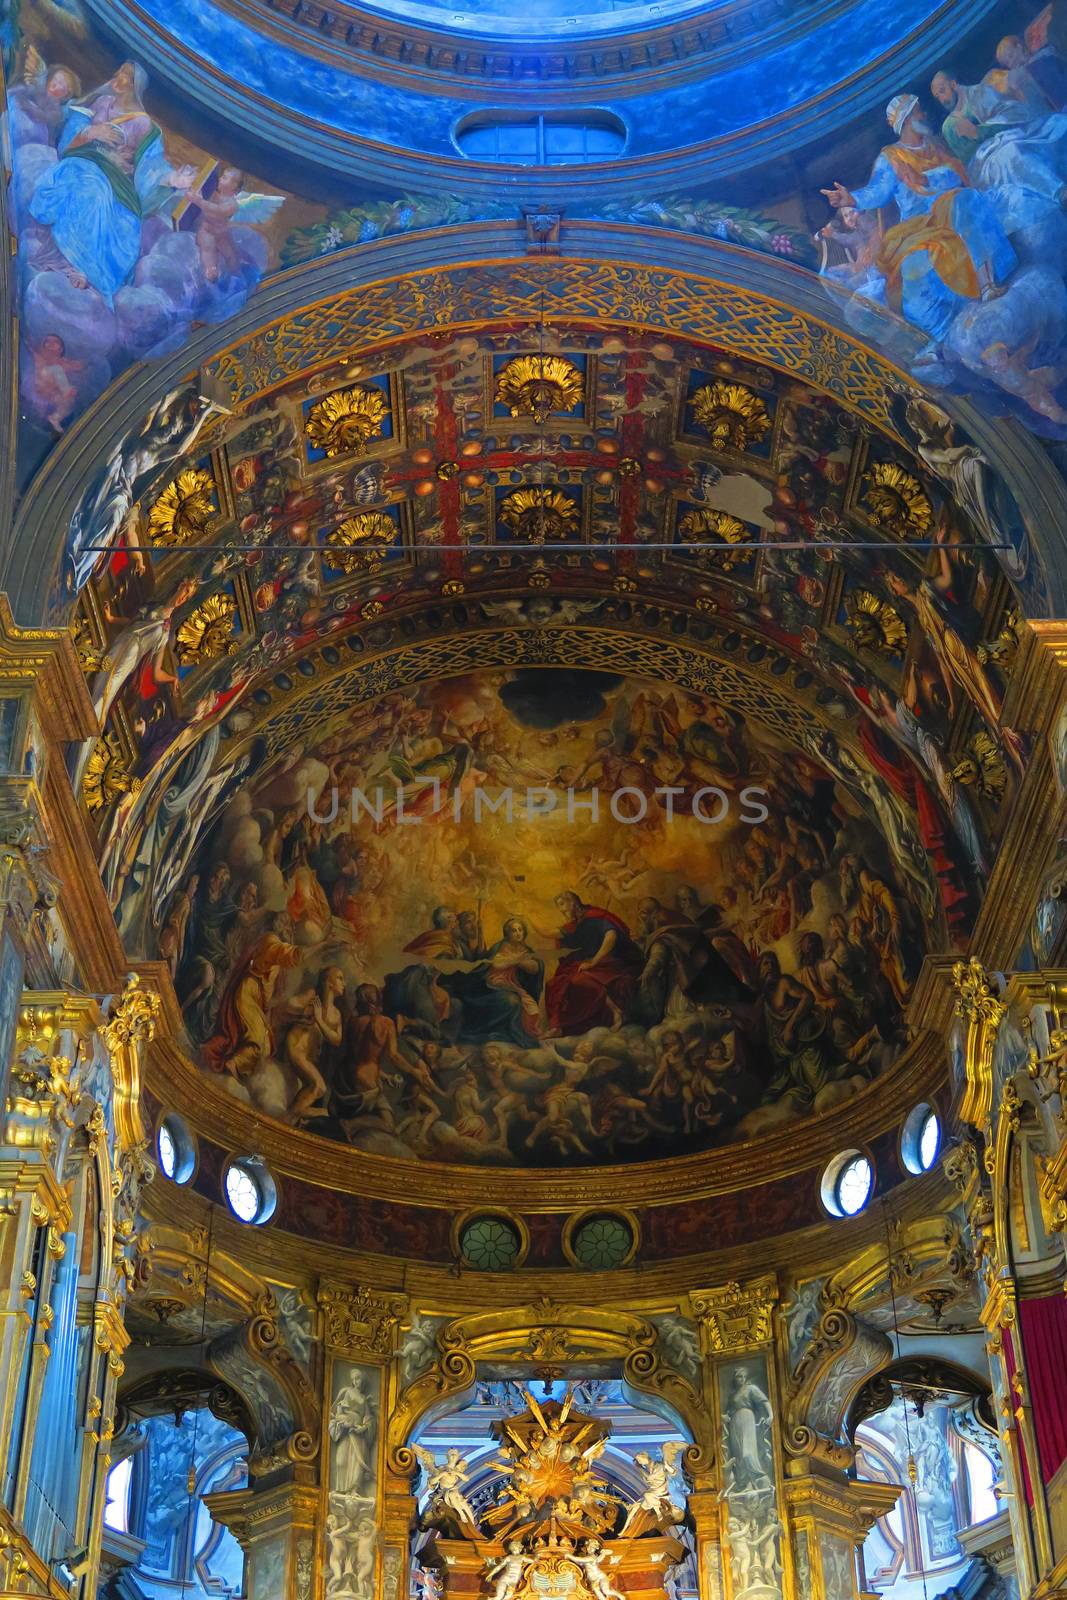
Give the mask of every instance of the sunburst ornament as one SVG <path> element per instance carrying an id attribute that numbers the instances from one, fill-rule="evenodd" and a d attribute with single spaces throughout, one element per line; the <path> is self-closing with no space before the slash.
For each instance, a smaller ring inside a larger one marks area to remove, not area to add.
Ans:
<path id="1" fill-rule="evenodd" d="M 505 498 L 500 509 L 500 520 L 519 538 L 531 544 L 536 544 L 567 539 L 577 532 L 580 516 L 577 502 L 558 490 L 541 487 L 528 487 L 514 491 Z"/>
<path id="2" fill-rule="evenodd" d="M 233 624 L 237 609 L 236 602 L 229 594 L 218 593 L 211 596 L 182 621 L 176 632 L 176 647 L 179 664 L 190 667 L 199 661 L 215 659 L 234 654 L 239 646 L 233 636 Z"/>
<path id="3" fill-rule="evenodd" d="M 729 547 L 745 543 L 750 539 L 749 530 L 743 522 L 726 512 L 712 508 L 701 508 L 687 513 L 678 520 L 678 537 L 685 543 L 721 542 L 724 548 L 721 556 L 716 552 L 705 552 L 721 570 L 729 571 L 750 558 L 751 552 L 746 550 L 733 550 Z"/>
<path id="4" fill-rule="evenodd" d="M 698 425 L 708 433 L 712 446 L 719 450 L 741 451 L 763 440 L 771 429 L 771 419 L 763 400 L 752 391 L 740 384 L 720 381 L 700 388 L 694 393 L 692 401 L 694 417 Z"/>
<path id="5" fill-rule="evenodd" d="M 583 380 L 579 369 L 567 359 L 554 355 L 524 355 L 513 358 L 499 373 L 496 384 L 495 397 L 498 403 L 507 406 L 512 416 L 530 416 L 540 425 L 552 415 L 570 413 L 580 404 L 583 394 Z"/>
<path id="6" fill-rule="evenodd" d="M 140 792 L 141 781 L 131 777 L 130 765 L 117 734 L 108 733 L 96 741 L 87 763 L 82 785 L 82 797 L 87 809 L 92 815 L 102 811 L 127 794 Z"/>
<path id="7" fill-rule="evenodd" d="M 374 386 L 356 386 L 330 394 L 316 403 L 308 414 L 305 425 L 306 436 L 313 447 L 322 450 L 327 457 L 361 451 L 371 440 L 382 436 L 390 409 L 382 392 Z"/>
<path id="8" fill-rule="evenodd" d="M 327 559 L 331 565 L 348 573 L 376 569 L 385 558 L 387 550 L 397 534 L 396 523 L 384 512 L 365 512 L 348 517 L 327 535 Z"/>
<path id="9" fill-rule="evenodd" d="M 921 538 L 928 534 L 934 522 L 934 511 L 930 500 L 918 479 L 897 463 L 882 462 L 873 464 L 865 479 L 862 504 L 874 525 L 898 539 Z"/>
<path id="10" fill-rule="evenodd" d="M 880 654 L 899 655 L 907 644 L 907 628 L 899 613 L 891 604 L 869 590 L 862 589 L 851 592 L 846 601 L 846 616 L 847 626 L 856 647 Z"/>
<path id="11" fill-rule="evenodd" d="M 147 521 L 148 535 L 154 545 L 165 547 L 174 547 L 196 542 L 204 536 L 216 514 L 214 479 L 209 471 L 198 468 L 187 468 L 179 473 L 167 486 L 149 509 Z"/>

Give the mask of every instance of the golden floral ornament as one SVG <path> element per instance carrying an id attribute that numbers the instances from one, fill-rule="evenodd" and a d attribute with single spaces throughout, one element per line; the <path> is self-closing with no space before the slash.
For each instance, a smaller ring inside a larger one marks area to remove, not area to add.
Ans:
<path id="1" fill-rule="evenodd" d="M 898 539 L 922 538 L 930 532 L 935 518 L 931 501 L 917 478 L 895 462 L 878 462 L 873 465 L 865 478 L 862 504 L 874 525 Z"/>
<path id="2" fill-rule="evenodd" d="M 92 814 L 102 811 L 126 795 L 139 793 L 140 782 L 131 776 L 131 763 L 117 734 L 107 733 L 97 740 L 87 762 L 82 787 L 82 798 L 87 810 Z"/>
<path id="3" fill-rule="evenodd" d="M 382 436 L 390 409 L 382 392 L 374 386 L 356 386 L 328 395 L 313 406 L 307 416 L 305 430 L 309 443 L 329 457 L 360 451 L 372 440 Z"/>
<path id="4" fill-rule="evenodd" d="M 699 426 L 708 433 L 712 446 L 718 450 L 742 451 L 762 441 L 771 430 L 771 419 L 763 400 L 751 390 L 737 383 L 721 381 L 697 389 L 692 400 L 694 418 Z"/>
<path id="5" fill-rule="evenodd" d="M 750 531 L 742 521 L 728 513 L 712 508 L 704 508 L 688 512 L 679 519 L 678 532 L 681 542 L 689 544 L 722 543 L 723 554 L 704 552 L 705 556 L 712 555 L 715 565 L 726 572 L 750 559 L 752 554 L 750 550 L 731 550 L 730 547 L 749 543 Z"/>
<path id="6" fill-rule="evenodd" d="M 539 544 L 551 540 L 565 540 L 576 534 L 579 523 L 579 507 L 575 500 L 555 489 L 529 487 L 516 490 L 506 497 L 500 509 L 500 520 L 518 537 L 528 543 Z"/>
<path id="7" fill-rule="evenodd" d="M 148 536 L 155 546 L 176 547 L 196 542 L 206 534 L 217 514 L 215 500 L 215 484 L 211 473 L 201 468 L 188 468 L 181 471 L 166 487 L 149 509 L 147 521 Z"/>
<path id="8" fill-rule="evenodd" d="M 846 601 L 847 627 L 857 648 L 881 654 L 899 655 L 907 644 L 907 628 L 897 610 L 888 602 L 866 589 L 852 591 Z"/>
<path id="9" fill-rule="evenodd" d="M 959 756 L 952 770 L 953 780 L 965 787 L 972 787 L 996 806 L 1003 797 L 1008 783 L 1008 768 L 1000 747 L 986 730 L 980 729 L 972 737 Z"/>
<path id="10" fill-rule="evenodd" d="M 331 565 L 348 573 L 374 569 L 384 560 L 388 547 L 396 537 L 397 525 L 386 513 L 374 511 L 355 514 L 347 518 L 329 533 L 326 542 L 328 549 L 327 559 Z"/>
<path id="11" fill-rule="evenodd" d="M 179 664 L 188 667 L 202 660 L 211 660 L 234 654 L 239 646 L 233 636 L 233 626 L 237 610 L 236 601 L 228 594 L 218 593 L 211 596 L 182 621 L 176 632 L 176 647 Z"/>
<path id="12" fill-rule="evenodd" d="M 544 423 L 550 415 L 570 413 L 579 405 L 583 396 L 583 380 L 579 370 L 571 361 L 556 355 L 524 355 L 512 359 L 498 375 L 495 393 L 497 402 L 508 407 L 511 416 L 530 416 L 538 423 Z"/>

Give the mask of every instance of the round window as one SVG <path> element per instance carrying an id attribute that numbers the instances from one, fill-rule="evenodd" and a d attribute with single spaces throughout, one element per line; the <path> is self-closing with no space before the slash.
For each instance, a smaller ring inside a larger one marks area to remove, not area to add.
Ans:
<path id="1" fill-rule="evenodd" d="M 940 1123 L 935 1113 L 930 1112 L 924 1120 L 919 1139 L 919 1155 L 924 1170 L 929 1170 L 936 1161 L 940 1146 Z"/>
<path id="2" fill-rule="evenodd" d="M 631 1257 L 635 1245 L 633 1229 L 625 1219 L 614 1215 L 607 1214 L 587 1218 L 576 1227 L 571 1238 L 571 1248 L 576 1262 L 583 1267 L 602 1269 L 619 1268 Z"/>
<path id="3" fill-rule="evenodd" d="M 518 1229 L 506 1218 L 489 1215 L 472 1218 L 462 1227 L 459 1237 L 460 1250 L 465 1261 L 472 1267 L 478 1270 L 497 1272 L 510 1270 L 517 1263 L 522 1244 Z"/>
<path id="4" fill-rule="evenodd" d="M 264 1164 L 258 1158 L 251 1157 L 234 1160 L 227 1168 L 224 1181 L 226 1197 L 231 1210 L 238 1220 L 248 1224 L 262 1224 L 268 1221 L 275 1211 L 277 1196 L 275 1186 Z"/>
<path id="5" fill-rule="evenodd" d="M 829 1165 L 824 1173 L 820 1188 L 822 1202 L 831 1215 L 841 1218 L 856 1216 L 866 1207 L 874 1188 L 874 1170 L 870 1160 L 863 1152 L 853 1149 L 841 1153 Z"/>
<path id="6" fill-rule="evenodd" d="M 865 1156 L 858 1155 L 850 1159 L 841 1170 L 835 1186 L 835 1194 L 841 1214 L 849 1216 L 858 1214 L 868 1202 L 873 1185 L 873 1172 L 870 1162 Z"/>
<path id="7" fill-rule="evenodd" d="M 938 1115 L 929 1104 L 924 1103 L 916 1107 L 907 1118 L 901 1134 L 901 1158 L 906 1169 L 914 1175 L 920 1175 L 930 1170 L 938 1160 L 941 1146 L 941 1125 Z"/>
<path id="8" fill-rule="evenodd" d="M 195 1147 L 191 1136 L 183 1121 L 175 1115 L 168 1113 L 162 1120 L 158 1128 L 156 1145 L 158 1165 L 164 1176 L 177 1184 L 185 1184 L 191 1179 L 196 1165 Z"/>

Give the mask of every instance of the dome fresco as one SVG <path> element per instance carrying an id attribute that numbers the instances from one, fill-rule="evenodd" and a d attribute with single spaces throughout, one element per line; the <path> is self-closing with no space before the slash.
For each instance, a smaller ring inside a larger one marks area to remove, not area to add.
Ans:
<path id="1" fill-rule="evenodd" d="M 123 949 L 158 972 L 181 1019 L 170 1043 L 212 1104 L 345 1160 L 558 1173 L 572 1166 L 648 1168 L 847 1117 L 923 1055 L 909 1016 L 926 957 L 966 951 L 1039 742 L 1013 686 L 1026 618 L 1054 614 L 1063 590 L 1061 483 L 1052 449 L 1067 432 L 1059 351 L 1067 346 L 1056 13 L 924 4 L 703 8 L 700 19 L 561 9 L 511 34 L 487 12 L 376 20 L 339 8 L 312 36 L 306 13 L 182 0 L 155 15 L 88 0 L 25 0 L 6 37 L 19 338 L 18 521 L 11 562 L 22 607 L 74 627 L 97 732 L 72 748 L 67 767 Z M 553 814 L 528 813 L 531 791 L 550 792 Z M 612 812 L 621 789 L 641 815 Z"/>

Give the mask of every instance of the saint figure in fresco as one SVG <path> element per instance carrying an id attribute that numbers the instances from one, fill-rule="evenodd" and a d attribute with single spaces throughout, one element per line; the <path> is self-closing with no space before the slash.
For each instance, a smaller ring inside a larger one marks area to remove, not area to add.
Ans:
<path id="1" fill-rule="evenodd" d="M 174 192 L 188 187 L 194 176 L 193 168 L 171 169 L 165 157 L 162 132 L 141 103 L 148 79 L 142 67 L 126 61 L 108 82 L 79 102 L 70 104 L 59 140 L 59 159 L 38 183 L 28 207 L 32 218 L 50 227 L 52 240 L 63 261 L 62 269 L 75 289 L 94 287 L 110 306 L 116 291 L 129 281 L 142 252 L 142 219 L 174 198 Z"/>
<path id="2" fill-rule="evenodd" d="M 270 1017 L 278 975 L 282 970 L 296 968 L 302 960 L 301 951 L 269 932 L 250 950 L 236 968 L 223 994 L 219 1008 L 216 1032 L 202 1048 L 202 1060 L 211 1071 L 230 1074 L 238 1078 L 249 1075 L 274 1048 Z"/>
<path id="3" fill-rule="evenodd" d="M 886 115 L 897 141 L 881 150 L 868 183 L 853 193 L 839 183 L 822 191 L 835 209 L 850 208 L 864 214 L 895 203 L 900 220 L 884 234 L 877 265 L 885 280 L 885 298 L 891 308 L 938 341 L 946 335 L 955 316 L 968 302 L 993 297 L 1018 264 L 995 210 L 985 196 L 971 187 L 964 164 L 929 130 L 919 113 L 918 97 L 903 93 L 890 101 Z"/>
<path id="4" fill-rule="evenodd" d="M 572 890 L 557 895 L 555 903 L 565 920 L 557 939 L 565 951 L 545 991 L 550 1028 L 563 1036 L 582 1033 L 599 1026 L 618 1027 L 632 1010 L 644 959 L 623 920 L 606 910 L 585 905 Z"/>
<path id="5" fill-rule="evenodd" d="M 511 917 L 504 922 L 501 939 L 490 947 L 487 959 L 476 964 L 468 971 L 456 972 L 441 978 L 441 986 L 462 1005 L 460 1037 L 464 1042 L 481 1043 L 493 1040 L 528 1046 L 534 1045 L 544 1030 L 540 1001 L 544 980 L 544 963 L 529 946 L 527 925 L 521 918 Z"/>

